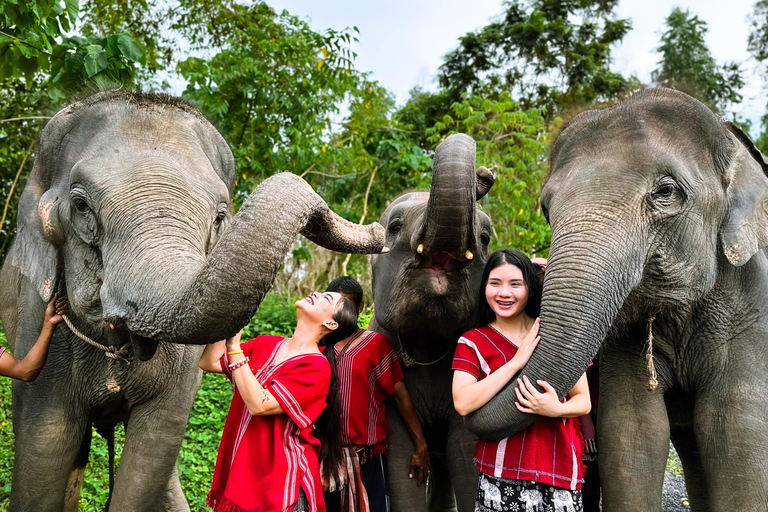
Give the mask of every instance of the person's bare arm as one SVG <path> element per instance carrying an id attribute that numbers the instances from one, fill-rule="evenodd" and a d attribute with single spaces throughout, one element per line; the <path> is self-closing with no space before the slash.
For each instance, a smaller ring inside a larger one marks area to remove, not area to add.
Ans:
<path id="1" fill-rule="evenodd" d="M 221 367 L 220 360 L 226 350 L 226 340 L 222 340 L 220 341 L 206 345 L 203 353 L 197 365 L 204 371 L 212 373 L 225 373 Z M 238 335 L 238 341 L 239 339 L 239 333 Z"/>
<path id="2" fill-rule="evenodd" d="M 41 332 L 35 344 L 22 360 L 7 352 L 0 356 L 0 375 L 9 377 L 28 382 L 35 380 L 42 370 L 47 358 L 50 344 L 56 325 L 63 320 L 62 315 L 68 314 L 68 303 L 66 298 L 55 295 L 45 310 L 45 316 Z"/>
<path id="3" fill-rule="evenodd" d="M 515 390 L 518 400 L 516 406 L 521 412 L 532 413 L 550 417 L 577 417 L 589 413 L 591 409 L 590 397 L 586 374 L 583 374 L 569 393 L 569 399 L 565 402 L 560 402 L 554 389 L 549 383 L 542 381 L 536 381 L 546 392 L 540 393 L 526 377 L 518 380 L 518 386 Z"/>
<path id="4" fill-rule="evenodd" d="M 483 406 L 501 390 L 517 372 L 523 368 L 531 356 L 540 339 L 538 333 L 540 322 L 537 318 L 533 326 L 523 339 L 514 357 L 491 374 L 479 381 L 474 376 L 462 371 L 455 371 L 453 376 L 452 391 L 455 410 L 462 416 L 465 416 Z"/>
<path id="5" fill-rule="evenodd" d="M 419 486 L 427 481 L 429 474 L 429 459 L 427 449 L 427 445 L 423 433 L 422 426 L 417 413 L 403 380 L 395 383 L 393 395 L 396 407 L 406 426 L 414 445 L 415 450 L 411 457 L 409 478 L 416 476 L 416 481 Z"/>
<path id="6" fill-rule="evenodd" d="M 249 413 L 254 416 L 267 415 L 273 415 L 285 413 L 282 407 L 272 394 L 271 392 L 263 388 L 246 363 L 232 371 L 233 379 Z M 226 350 L 229 352 L 240 350 L 240 340 L 241 332 L 236 335 L 226 340 Z M 230 364 L 235 364 L 244 360 L 245 356 L 241 353 L 229 355 Z"/>

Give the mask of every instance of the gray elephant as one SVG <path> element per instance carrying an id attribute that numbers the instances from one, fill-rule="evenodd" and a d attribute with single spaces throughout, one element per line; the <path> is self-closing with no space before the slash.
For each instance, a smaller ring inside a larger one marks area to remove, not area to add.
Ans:
<path id="1" fill-rule="evenodd" d="M 233 157 L 223 138 L 198 112 L 181 101 L 160 95 L 108 90 L 61 110 L 43 129 L 32 174 L 20 200 L 18 233 L 0 276 L 2 321 L 15 353 L 24 357 L 39 333 L 45 305 L 55 291 L 65 291 L 70 300 L 70 321 L 82 335 L 104 346 L 117 362 L 109 363 L 104 351 L 89 344 L 66 328 L 56 331 L 45 368 L 34 383 L 13 382 L 13 414 L 16 448 L 11 497 L 11 511 L 49 511 L 76 510 L 91 440 L 92 424 L 109 431 L 119 422 L 126 422 L 126 438 L 110 508 L 117 511 L 189 510 L 176 473 L 176 462 L 191 406 L 202 375 L 196 365 L 203 345 L 230 336 L 247 323 L 272 283 L 287 251 L 299 232 L 331 249 L 365 252 L 378 251 L 383 245 L 382 226 L 357 227 L 337 217 L 301 178 L 286 173 L 267 179 L 251 195 L 234 218 L 230 215 L 230 195 L 235 176 Z"/>
<path id="2" fill-rule="evenodd" d="M 541 205 L 552 227 L 552 243 L 543 293 L 540 343 L 522 374 L 550 382 L 562 397 L 573 385 L 601 346 L 598 433 L 604 511 L 659 511 L 670 437 L 682 460 L 691 508 L 695 511 L 768 511 L 768 280 L 768 168 L 750 140 L 734 125 L 722 122 L 699 101 L 669 88 L 642 91 L 611 108 L 584 112 L 565 127 L 550 150 L 551 176 L 542 192 Z M 467 420 L 471 429 L 483 437 L 501 438 L 524 427 L 536 418 L 517 412 L 512 384 Z"/>
<path id="3" fill-rule="evenodd" d="M 486 194 L 495 181 L 495 172 L 482 167 L 475 169 L 475 141 L 470 137 L 458 133 L 445 139 L 436 150 L 430 193 L 417 192 L 405 194 L 392 202 L 379 219 L 386 229 L 386 243 L 389 253 L 371 256 L 375 313 L 371 329 L 386 335 L 400 353 L 404 368 L 406 386 L 419 414 L 429 449 L 432 473 L 429 483 L 429 510 L 457 509 L 461 512 L 473 511 L 479 475 L 472 462 L 475 437 L 468 432 L 454 408 L 451 393 L 451 363 L 458 337 L 473 327 L 481 273 L 488 258 L 491 229 L 490 218 L 475 205 Z M 412 447 L 409 433 L 393 407 L 387 409 L 389 426 L 389 468 L 392 508 L 396 511 L 425 510 L 427 499 L 425 491 L 407 478 Z"/>

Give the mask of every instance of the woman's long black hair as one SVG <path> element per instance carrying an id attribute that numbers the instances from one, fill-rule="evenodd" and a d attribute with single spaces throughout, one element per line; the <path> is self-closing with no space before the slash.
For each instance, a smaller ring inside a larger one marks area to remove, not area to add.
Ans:
<path id="1" fill-rule="evenodd" d="M 331 380 L 325 408 L 315 423 L 315 435 L 321 441 L 320 459 L 323 463 L 323 475 L 327 480 L 332 475 L 336 475 L 343 462 L 341 417 L 342 407 L 339 388 L 340 384 L 338 375 L 334 345 L 338 342 L 352 335 L 357 328 L 358 313 L 356 305 L 349 298 L 343 297 L 333 316 L 338 325 L 337 329 L 325 335 L 319 344 L 326 347 L 323 353 L 330 365 L 331 371 Z"/>
<path id="2" fill-rule="evenodd" d="M 489 276 L 492 270 L 505 264 L 510 264 L 519 268 L 522 273 L 524 283 L 528 292 L 528 298 L 525 310 L 526 314 L 532 318 L 537 318 L 540 314 L 542 289 L 537 270 L 535 266 L 526 255 L 519 251 L 512 249 L 503 249 L 494 252 L 489 258 L 485 266 L 482 276 L 478 302 L 478 314 L 476 327 L 487 325 L 497 317 L 487 301 L 485 292 Z"/>

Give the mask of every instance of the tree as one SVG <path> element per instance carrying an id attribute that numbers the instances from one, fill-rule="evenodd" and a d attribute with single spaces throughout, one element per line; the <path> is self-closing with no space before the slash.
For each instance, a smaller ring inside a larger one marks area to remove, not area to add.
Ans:
<path id="1" fill-rule="evenodd" d="M 768 0 L 759 0 L 754 6 L 749 18 L 752 29 L 748 39 L 748 50 L 753 57 L 760 63 L 765 63 L 768 58 Z M 768 153 L 768 113 L 761 117 L 762 132 L 756 140 L 757 147 L 764 153 Z M 764 68 L 762 73 L 764 82 L 768 77 L 768 69 Z"/>
<path id="2" fill-rule="evenodd" d="M 143 51 L 128 33 L 113 34 L 106 37 L 91 35 L 85 38 L 75 35 L 67 37 L 63 34 L 72 30 L 77 19 L 79 10 L 78 0 L 8 0 L 1 6 L 0 29 L 0 81 L 23 77 L 28 87 L 33 84 L 37 73 L 47 75 L 46 85 L 49 97 L 56 102 L 64 99 L 64 92 L 75 88 L 92 79 L 105 79 L 118 83 L 128 83 L 132 81 L 136 63 L 143 62 Z"/>
<path id="3" fill-rule="evenodd" d="M 674 8 L 665 21 L 666 30 L 661 37 L 661 45 L 656 49 L 663 55 L 657 67 L 651 74 L 652 80 L 658 84 L 680 89 L 696 97 L 714 110 L 723 113 L 730 105 L 741 102 L 742 96 L 737 92 L 745 85 L 738 63 L 732 62 L 719 66 L 711 54 L 704 39 L 708 29 L 706 22 L 690 12 Z"/>
<path id="4" fill-rule="evenodd" d="M 550 118 L 554 118 L 557 112 L 571 106 L 613 99 L 623 92 L 636 87 L 635 82 L 609 70 L 611 47 L 622 40 L 631 27 L 629 19 L 615 19 L 613 12 L 619 0 L 511 0 L 500 20 L 492 23 L 477 32 L 469 33 L 460 39 L 460 46 L 448 54 L 439 72 L 439 84 L 449 92 L 449 101 L 460 101 L 461 94 L 468 92 L 489 97 L 503 90 L 512 91 L 512 97 L 520 98 L 522 106 L 547 106 Z"/>

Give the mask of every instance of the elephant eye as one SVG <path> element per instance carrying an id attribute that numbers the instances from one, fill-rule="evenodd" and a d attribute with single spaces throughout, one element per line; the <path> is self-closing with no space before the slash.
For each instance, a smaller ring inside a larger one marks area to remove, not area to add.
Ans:
<path id="1" fill-rule="evenodd" d="M 481 243 L 484 245 L 488 245 L 490 241 L 490 235 L 487 231 L 483 230 L 480 236 Z"/>
<path id="2" fill-rule="evenodd" d="M 678 193 L 681 193 L 680 187 L 674 178 L 670 176 L 664 176 L 657 181 L 650 193 L 650 200 L 654 203 L 661 204 L 666 203 L 673 199 Z"/>
<path id="3" fill-rule="evenodd" d="M 543 205 L 541 205 L 541 211 L 543 216 L 549 225 L 550 222 L 549 217 L 549 213 L 547 207 Z"/>
<path id="4" fill-rule="evenodd" d="M 220 226 L 223 221 L 225 220 L 226 214 L 225 212 L 219 212 L 214 222 L 216 227 Z"/>
<path id="5" fill-rule="evenodd" d="M 81 197 L 76 197 L 74 198 L 73 199 L 73 204 L 77 211 L 81 212 L 81 213 L 89 211 L 88 210 L 88 206 L 86 201 Z"/>
<path id="6" fill-rule="evenodd" d="M 398 219 L 390 223 L 388 229 L 389 233 L 394 234 L 396 234 L 400 232 L 402 228 L 402 223 L 403 222 Z"/>

